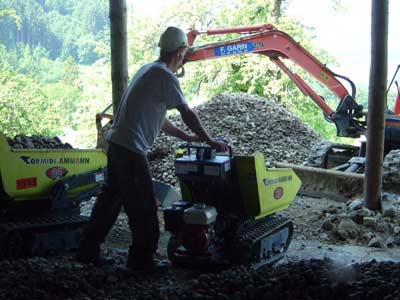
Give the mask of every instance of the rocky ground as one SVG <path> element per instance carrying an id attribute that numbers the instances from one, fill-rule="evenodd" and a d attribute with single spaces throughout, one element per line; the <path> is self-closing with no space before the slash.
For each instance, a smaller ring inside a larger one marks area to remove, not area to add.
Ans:
<path id="1" fill-rule="evenodd" d="M 175 268 L 162 275 L 148 276 L 141 274 L 131 275 L 118 271 L 115 265 L 101 268 L 76 262 L 73 253 L 51 257 L 0 261 L 0 299 L 72 299 L 76 300 L 107 299 L 220 299 L 357 299 L 400 299 L 400 262 L 376 262 L 372 257 L 365 263 L 346 265 L 329 258 L 294 261 L 287 258 L 278 264 L 255 270 L 239 267 L 219 272 L 208 272 Z M 274 161 L 301 163 L 307 158 L 309 149 L 322 138 L 276 103 L 267 99 L 245 95 L 219 95 L 211 101 L 196 108 L 205 126 L 213 135 L 228 140 L 237 154 L 250 154 L 257 150 L 265 154 L 267 166 L 272 166 Z M 400 238 L 400 201 L 396 194 L 386 194 L 383 203 L 383 211 L 378 213 L 368 210 L 361 199 L 352 199 L 347 202 L 336 202 L 329 199 L 297 196 L 293 204 L 282 213 L 291 218 L 295 224 L 294 243 L 315 241 L 321 245 L 356 245 L 382 249 L 398 249 Z M 154 147 L 150 157 L 153 174 L 158 179 L 171 184 L 176 183 L 173 173 L 173 163 L 174 151 L 179 141 L 162 135 Z M 126 250 L 130 243 L 130 236 L 126 215 L 122 212 L 107 239 L 104 249 L 105 253 L 114 258 L 116 264 L 126 262 Z M 166 259 L 166 245 L 169 235 L 162 230 L 158 256 Z M 89 215 L 94 199 L 83 204 L 82 211 Z M 177 116 L 170 116 L 171 121 L 182 126 L 182 122 Z M 159 218 L 163 229 L 162 213 L 160 209 Z"/>
<path id="2" fill-rule="evenodd" d="M 284 214 L 293 218 L 295 226 L 295 231 L 294 238 L 301 240 L 316 240 L 324 244 L 349 245 L 355 245 L 372 247 L 377 248 L 396 248 L 400 247 L 400 199 L 397 195 L 386 193 L 383 197 L 383 206 L 385 209 L 381 212 L 372 211 L 365 207 L 362 199 L 356 199 L 343 203 L 324 198 L 315 198 L 298 196 L 290 207 L 285 210 Z"/>
<path id="3" fill-rule="evenodd" d="M 78 264 L 72 258 L 63 256 L 50 259 L 36 258 L 28 260 L 20 260 L 11 262 L 5 261 L 0 262 L 0 299 L 19 300 L 74 299 L 78 300 L 103 299 L 165 299 L 214 299 L 218 300 L 263 299 L 358 299 L 362 300 L 391 299 L 400 299 L 400 264 L 391 262 L 372 262 L 348 266 L 340 266 L 329 260 L 311 260 L 290 263 L 273 267 L 265 267 L 256 271 L 243 268 L 236 268 L 216 273 L 210 273 L 170 271 L 164 275 L 152 276 L 129 276 L 116 270 L 112 267 L 97 268 L 92 266 Z"/>

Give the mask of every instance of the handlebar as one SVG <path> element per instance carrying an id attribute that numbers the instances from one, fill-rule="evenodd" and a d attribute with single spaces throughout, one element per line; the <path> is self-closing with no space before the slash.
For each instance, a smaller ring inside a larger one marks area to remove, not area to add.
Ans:
<path id="1" fill-rule="evenodd" d="M 210 159 L 214 158 L 216 153 L 216 149 L 211 146 L 207 145 L 196 145 L 189 143 L 186 142 L 179 145 L 178 148 L 182 149 L 186 148 L 188 153 L 186 154 L 191 155 L 191 149 L 196 149 L 196 159 L 199 160 Z M 229 150 L 229 156 L 231 159 L 233 155 L 232 152 L 232 148 L 229 144 L 228 146 Z M 222 139 L 218 139 L 220 140 L 226 143 L 228 142 Z"/>

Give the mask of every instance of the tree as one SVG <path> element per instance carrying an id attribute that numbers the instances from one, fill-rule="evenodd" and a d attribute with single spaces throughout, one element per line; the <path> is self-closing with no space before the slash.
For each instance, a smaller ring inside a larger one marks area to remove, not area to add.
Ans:
<path id="1" fill-rule="evenodd" d="M 7 18 L 5 17 L 10 17 L 14 22 L 18 29 L 19 28 L 21 27 L 21 21 L 20 17 L 16 14 L 15 10 L 11 9 L 2 9 L 4 10 L 0 10 L 0 20 L 3 19 Z"/>

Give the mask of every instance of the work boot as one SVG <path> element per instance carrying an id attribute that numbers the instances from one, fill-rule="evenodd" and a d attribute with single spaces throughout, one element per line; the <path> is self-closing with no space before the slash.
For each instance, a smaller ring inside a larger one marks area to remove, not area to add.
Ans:
<path id="1" fill-rule="evenodd" d="M 114 262 L 112 258 L 101 255 L 100 250 L 100 246 L 98 245 L 91 244 L 87 242 L 83 241 L 81 243 L 77 252 L 77 260 L 82 263 L 87 264 L 91 263 L 97 266 L 101 266 L 113 264 L 113 262 Z"/>
<path id="2" fill-rule="evenodd" d="M 132 245 L 129 250 L 128 259 L 126 266 L 126 269 L 132 272 L 149 273 L 163 273 L 168 271 L 169 265 L 167 261 L 158 260 L 153 258 L 153 255 L 138 256 L 134 254 Z"/>

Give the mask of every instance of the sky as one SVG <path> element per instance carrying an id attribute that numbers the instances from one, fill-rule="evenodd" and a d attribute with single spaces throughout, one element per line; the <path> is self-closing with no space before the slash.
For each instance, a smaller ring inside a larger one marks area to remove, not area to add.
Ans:
<path id="1" fill-rule="evenodd" d="M 372 0 L 341 0 L 345 10 L 335 11 L 332 7 L 332 0 L 288 0 L 288 7 L 287 14 L 298 18 L 305 25 L 314 27 L 316 31 L 316 43 L 323 49 L 336 59 L 340 67 L 332 66 L 331 69 L 335 72 L 347 76 L 358 86 L 368 86 L 369 78 L 370 57 L 371 47 L 371 4 Z M 400 63 L 400 0 L 389 0 L 389 30 L 388 53 L 388 81 L 391 79 L 397 67 Z M 127 0 L 135 3 L 136 8 L 146 15 L 157 15 L 163 6 L 167 5 L 177 0 Z M 397 78 L 400 82 L 400 73 Z"/>
<path id="2" fill-rule="evenodd" d="M 291 0 L 288 10 L 288 14 L 299 18 L 303 24 L 314 27 L 317 35 L 317 43 L 339 62 L 340 66 L 339 69 L 331 69 L 336 72 L 345 75 L 350 78 L 358 85 L 368 86 L 369 76 L 371 45 L 371 0 L 342 0 L 343 5 L 347 9 L 344 11 L 334 11 L 329 0 Z M 388 80 L 391 80 L 396 68 L 400 63 L 400 0 L 389 0 L 389 25 L 388 48 Z M 400 75 L 397 77 L 400 82 Z"/>

